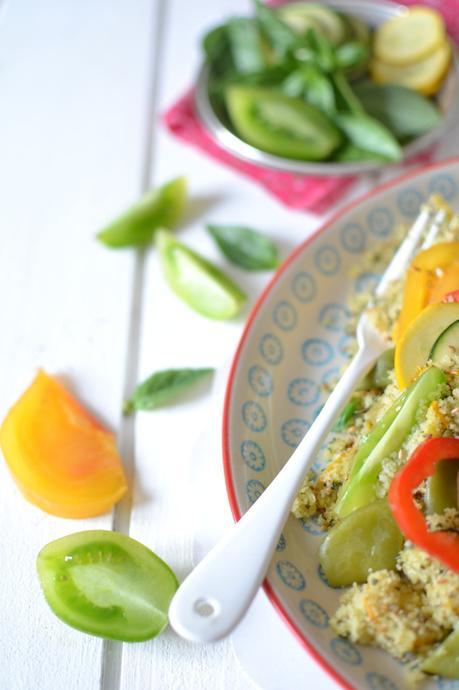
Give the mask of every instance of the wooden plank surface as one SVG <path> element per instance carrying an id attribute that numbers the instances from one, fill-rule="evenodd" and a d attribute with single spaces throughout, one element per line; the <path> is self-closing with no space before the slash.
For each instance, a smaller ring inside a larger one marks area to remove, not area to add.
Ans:
<path id="1" fill-rule="evenodd" d="M 142 0 L 132 3 L 121 0 L 82 1 L 46 0 L 36 3 L 19 0 L 9 4 L 0 24 L 0 311 L 2 322 L 0 345 L 0 417 L 27 385 L 39 366 L 62 376 L 72 390 L 114 430 L 118 429 L 127 352 L 134 256 L 129 253 L 110 253 L 94 241 L 95 230 L 139 195 L 145 151 L 151 54 L 152 1 Z M 54 538 L 85 528 L 111 528 L 111 515 L 84 521 L 65 520 L 49 516 L 27 503 L 17 491 L 3 461 L 0 465 L 0 514 L 1 690 L 91 690 L 99 688 L 102 642 L 68 628 L 55 618 L 43 600 L 35 572 L 35 559 L 40 548 Z"/>

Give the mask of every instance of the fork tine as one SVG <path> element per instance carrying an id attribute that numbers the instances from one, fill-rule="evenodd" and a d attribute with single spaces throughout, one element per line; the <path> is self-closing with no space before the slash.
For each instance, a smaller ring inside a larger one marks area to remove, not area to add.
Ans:
<path id="1" fill-rule="evenodd" d="M 375 291 L 375 297 L 378 298 L 382 296 L 390 282 L 400 277 L 408 266 L 415 251 L 419 247 L 420 241 L 430 224 L 434 210 L 430 205 L 423 207 L 421 212 L 416 219 L 405 238 L 395 253 L 392 259 L 388 265 Z"/>
<path id="2" fill-rule="evenodd" d="M 423 243 L 421 247 L 422 250 L 429 248 L 433 244 L 438 233 L 443 223 L 446 219 L 448 214 L 444 208 L 439 209 L 434 218 L 431 226 Z"/>

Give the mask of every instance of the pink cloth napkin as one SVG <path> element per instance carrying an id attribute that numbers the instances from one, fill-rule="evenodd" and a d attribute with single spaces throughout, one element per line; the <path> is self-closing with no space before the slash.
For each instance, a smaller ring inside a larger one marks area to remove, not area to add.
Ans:
<path id="1" fill-rule="evenodd" d="M 231 153 L 222 148 L 207 131 L 201 123 L 195 111 L 193 99 L 193 88 L 174 103 L 163 115 L 163 121 L 170 132 L 186 143 L 190 144 L 231 168 L 256 181 L 286 206 L 299 210 L 307 210 L 317 213 L 323 213 L 329 210 L 355 181 L 355 177 L 319 176 L 301 175 L 282 171 L 278 171 L 238 159 Z M 459 38 L 459 0 L 424 0 L 423 4 L 429 5 L 442 14 L 446 22 L 450 36 L 457 42 Z M 420 4 L 420 0 L 397 0 L 407 6 Z M 417 160 L 423 160 L 430 157 L 430 153 Z M 282 0 L 274 0 L 273 4 L 281 4 Z"/>

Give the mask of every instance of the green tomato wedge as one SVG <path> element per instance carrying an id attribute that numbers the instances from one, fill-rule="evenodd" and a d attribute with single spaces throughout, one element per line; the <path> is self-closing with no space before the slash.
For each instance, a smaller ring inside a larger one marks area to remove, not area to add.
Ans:
<path id="1" fill-rule="evenodd" d="M 319 559 L 325 576 L 330 585 L 338 587 L 348 586 L 355 582 L 359 583 L 366 582 L 370 571 L 395 568 L 396 558 L 403 544 L 403 536 L 394 520 L 386 500 L 378 500 L 355 511 L 339 522 L 329 531 L 321 546 Z"/>
<path id="2" fill-rule="evenodd" d="M 445 374 L 437 367 L 430 367 L 406 390 L 399 397 L 375 426 L 356 452 L 348 481 L 341 488 L 335 508 L 336 514 L 342 518 L 359 508 L 373 502 L 376 498 L 376 487 L 383 460 L 399 450 L 407 437 L 417 422 L 419 412 L 432 400 L 440 398 L 444 393 Z"/>
<path id="3" fill-rule="evenodd" d="M 440 461 L 436 466 L 434 474 L 427 479 L 425 499 L 429 514 L 442 514 L 448 508 L 457 508 L 458 503 L 457 486 L 457 478 L 459 471 L 459 460 Z"/>
<path id="4" fill-rule="evenodd" d="M 97 235 L 97 239 L 109 248 L 120 248 L 132 246 L 140 246 L 149 244 L 152 240 L 156 230 L 161 227 L 173 228 L 179 221 L 183 213 L 187 195 L 187 185 L 185 177 L 177 177 L 158 188 L 150 191 L 146 194 L 133 206 L 113 221 Z"/>
<path id="5" fill-rule="evenodd" d="M 47 602 L 55 614 L 67 624 L 85 633 L 110 639 L 130 642 L 147 640 L 159 634 L 168 623 L 168 610 L 170 602 L 178 587 L 178 580 L 167 564 L 145 546 L 131 538 L 119 533 L 101 530 L 74 533 L 49 543 L 39 553 L 37 559 L 38 576 Z"/>
<path id="6" fill-rule="evenodd" d="M 459 628 L 455 628 L 450 634 L 425 660 L 420 667 L 423 672 L 437 675 L 443 677 L 455 679 L 459 679 Z"/>
<path id="7" fill-rule="evenodd" d="M 166 230 L 162 230 L 157 233 L 156 241 L 167 282 L 173 291 L 194 310 L 210 319 L 225 320 L 235 317 L 240 311 L 246 300 L 246 295 L 233 281 L 215 266 L 198 254 L 178 241 Z"/>
<path id="8" fill-rule="evenodd" d="M 287 158 L 302 160 L 322 160 L 329 157 L 342 141 L 340 133 L 331 121 L 315 107 L 298 98 L 292 98 L 272 89 L 237 85 L 232 85 L 225 90 L 226 105 L 232 123 L 237 134 L 248 143 L 261 150 Z"/>

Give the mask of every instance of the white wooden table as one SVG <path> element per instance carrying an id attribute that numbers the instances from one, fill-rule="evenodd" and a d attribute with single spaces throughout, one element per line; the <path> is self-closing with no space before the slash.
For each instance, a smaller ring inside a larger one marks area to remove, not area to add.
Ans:
<path id="1" fill-rule="evenodd" d="M 0 690 L 245 690 L 253 686 L 239 668 L 228 641 L 204 648 L 180 641 L 170 630 L 149 643 L 123 646 L 81 634 L 60 623 L 46 607 L 35 573 L 35 558 L 42 545 L 64 534 L 90 528 L 119 529 L 142 541 L 164 558 L 181 578 L 190 570 L 193 533 L 187 493 L 193 446 L 203 425 L 220 425 L 220 417 L 205 395 L 174 409 L 139 415 L 135 421 L 121 418 L 121 402 L 136 382 L 157 369 L 176 366 L 220 366 L 232 356 L 243 322 L 211 323 L 188 309 L 171 294 L 161 277 L 155 252 L 107 251 L 93 239 L 96 231 L 149 187 L 181 173 L 189 177 L 192 199 L 183 238 L 218 262 L 220 258 L 203 230 L 204 221 L 241 222 L 261 228 L 278 242 L 284 255 L 320 222 L 315 216 L 288 211 L 253 185 L 170 138 L 158 125 L 158 114 L 191 82 L 199 61 L 198 41 L 204 30 L 226 15 L 250 9 L 244 0 L 40 0 L 10 0 L 0 22 L 0 404 L 1 417 L 31 380 L 38 366 L 67 378 L 70 386 L 117 434 L 132 488 L 132 500 L 120 504 L 113 515 L 75 522 L 51 517 L 28 504 L 19 494 L 2 460 L 0 468 Z M 268 276 L 250 276 L 235 269 L 230 271 L 254 299 Z M 456 132 L 444 150 L 453 153 L 459 139 Z"/>

